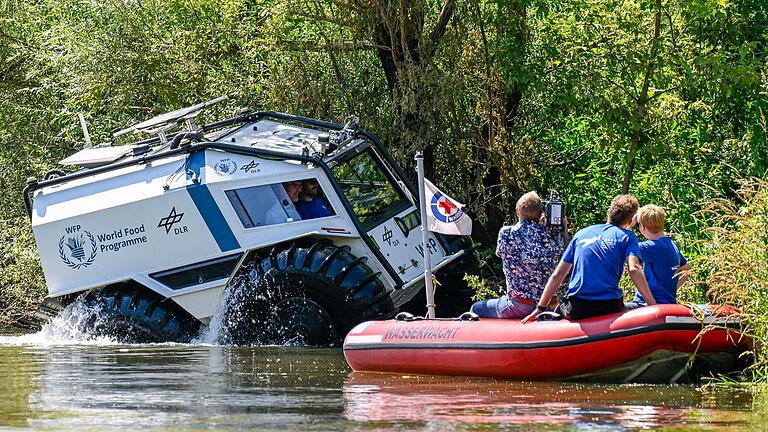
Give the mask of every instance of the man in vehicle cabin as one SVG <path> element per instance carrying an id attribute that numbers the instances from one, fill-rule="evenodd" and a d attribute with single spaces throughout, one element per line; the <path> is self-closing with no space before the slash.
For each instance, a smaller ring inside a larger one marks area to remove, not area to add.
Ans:
<path id="1" fill-rule="evenodd" d="M 278 197 L 278 201 L 273 204 L 267 211 L 264 218 L 265 225 L 269 225 L 297 221 L 302 219 L 293 205 L 298 201 L 302 188 L 302 181 L 289 181 L 281 184 L 290 201 L 282 198 Z"/>
<path id="2" fill-rule="evenodd" d="M 307 179 L 302 182 L 302 188 L 298 200 L 293 203 L 302 220 L 304 220 L 334 215 L 328 205 L 320 195 L 320 187 L 316 179 Z"/>

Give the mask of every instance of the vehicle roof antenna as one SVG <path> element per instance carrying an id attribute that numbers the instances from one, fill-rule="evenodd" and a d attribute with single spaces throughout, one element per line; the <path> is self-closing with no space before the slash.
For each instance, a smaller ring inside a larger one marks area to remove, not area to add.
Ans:
<path id="1" fill-rule="evenodd" d="M 85 140 L 85 144 L 84 148 L 91 148 L 92 144 L 89 133 L 86 121 L 82 113 L 78 113 L 79 120 L 81 127 L 82 128 Z"/>
<path id="2" fill-rule="evenodd" d="M 163 146 L 168 143 L 168 138 L 165 130 L 175 127 L 183 122 L 190 132 L 196 132 L 200 128 L 195 124 L 194 119 L 202 109 L 214 104 L 228 99 L 227 94 L 220 97 L 198 104 L 186 107 L 162 114 L 140 123 L 114 133 L 112 137 L 117 137 L 129 133 L 135 133 L 139 132 L 157 135 L 160 142 Z"/>

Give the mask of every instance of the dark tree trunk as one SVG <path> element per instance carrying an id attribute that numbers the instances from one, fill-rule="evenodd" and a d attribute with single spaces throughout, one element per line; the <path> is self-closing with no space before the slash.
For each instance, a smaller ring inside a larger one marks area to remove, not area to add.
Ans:
<path id="1" fill-rule="evenodd" d="M 498 132 L 494 128 L 497 124 L 504 133 L 509 133 L 518 114 L 523 95 L 520 85 L 516 84 L 512 86 L 504 86 L 502 94 L 496 99 L 490 86 L 488 93 L 488 104 L 492 107 L 495 99 L 500 100 L 500 108 L 503 112 L 496 118 L 491 107 L 481 134 L 485 142 L 478 146 L 483 150 L 476 152 L 478 162 L 491 164 L 482 179 L 481 184 L 485 191 L 485 196 L 499 197 L 485 206 L 486 220 L 484 226 L 475 228 L 474 237 L 486 247 L 492 247 L 496 244 L 498 230 L 506 223 L 513 222 L 514 216 L 505 214 L 503 202 L 516 200 L 524 191 L 512 190 L 503 187 L 501 173 L 497 163 L 493 163 L 483 146 L 493 146 Z M 526 51 L 527 33 L 526 11 L 525 6 L 522 2 L 516 2 L 510 6 L 511 17 L 506 30 L 513 33 L 507 37 L 515 42 L 519 53 L 517 63 L 522 65 Z M 488 78 L 489 86 L 492 79 L 488 69 Z M 516 196 L 501 196 L 504 190 L 510 195 Z M 481 26 L 485 45 L 485 32 Z M 505 13 L 502 8 L 498 13 Z"/>
<path id="2" fill-rule="evenodd" d="M 646 71 L 641 89 L 636 102 L 635 111 L 633 116 L 634 124 L 631 136 L 630 147 L 627 156 L 627 163 L 621 190 L 621 194 L 628 194 L 635 167 L 640 140 L 640 128 L 645 120 L 650 82 L 657 62 L 656 58 L 658 50 L 660 35 L 662 5 L 660 0 L 656 0 L 656 10 L 654 16 L 654 32 L 650 55 L 646 67 Z"/>
<path id="3" fill-rule="evenodd" d="M 455 0 L 444 0 L 441 10 L 429 35 L 425 35 L 423 10 L 422 5 L 406 0 L 395 2 L 384 0 L 374 0 L 374 4 L 382 18 L 375 24 L 374 38 L 379 47 L 377 51 L 392 99 L 393 111 L 393 119 L 396 135 L 394 146 L 404 151 L 419 149 L 424 151 L 426 175 L 434 175 L 434 150 L 430 148 L 427 123 L 421 115 L 423 102 L 429 98 L 421 77 L 430 65 L 455 10 Z M 408 104 L 402 103 L 406 98 L 413 98 Z"/>

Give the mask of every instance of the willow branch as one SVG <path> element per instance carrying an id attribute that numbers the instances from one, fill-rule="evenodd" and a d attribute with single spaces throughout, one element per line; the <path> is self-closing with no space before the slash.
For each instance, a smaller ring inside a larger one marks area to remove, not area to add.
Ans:
<path id="1" fill-rule="evenodd" d="M 434 55 L 438 46 L 445 34 L 449 23 L 455 10 L 455 0 L 445 0 L 436 24 L 429 37 L 429 49 L 428 53 L 430 60 Z"/>
<path id="2" fill-rule="evenodd" d="M 374 43 L 366 41 L 350 41 L 330 42 L 321 44 L 305 43 L 300 43 L 292 41 L 280 41 L 276 44 L 284 49 L 291 51 L 307 51 L 312 52 L 335 51 L 347 51 L 370 50 L 389 50 L 389 47 L 378 45 Z"/>
<path id="3" fill-rule="evenodd" d="M 360 5 L 349 2 L 344 2 L 336 0 L 303 0 L 295 3 L 315 4 L 320 5 L 326 4 L 330 4 L 335 6 L 342 10 L 352 10 L 360 14 L 365 14 L 368 10 L 364 7 Z"/>
<path id="4" fill-rule="evenodd" d="M 301 17 L 316 21 L 325 23 L 334 24 L 340 27 L 353 28 L 354 24 L 338 19 L 331 17 L 305 12 L 295 12 L 295 15 Z"/>

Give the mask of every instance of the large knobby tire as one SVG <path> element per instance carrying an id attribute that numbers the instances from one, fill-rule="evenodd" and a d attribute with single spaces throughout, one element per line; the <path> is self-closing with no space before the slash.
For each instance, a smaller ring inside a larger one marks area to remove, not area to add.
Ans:
<path id="1" fill-rule="evenodd" d="M 95 336 L 105 336 L 122 343 L 137 343 L 188 342 L 198 334 L 201 323 L 173 302 L 137 284 L 131 283 L 124 283 L 105 288 L 89 295 L 82 300 L 93 313 L 87 321 L 87 332 Z"/>
<path id="2" fill-rule="evenodd" d="M 300 241 L 277 245 L 269 251 L 258 254 L 236 275 L 229 287 L 222 319 L 222 338 L 224 343 L 239 345 L 267 344 L 313 346 L 328 346 L 337 344 L 354 325 L 366 320 L 390 316 L 394 309 L 391 298 L 379 278 L 366 263 L 366 258 L 355 257 L 348 246 L 336 246 L 324 239 L 316 242 Z"/>

